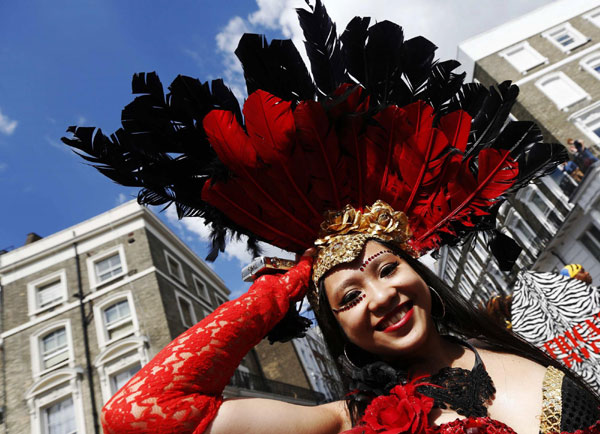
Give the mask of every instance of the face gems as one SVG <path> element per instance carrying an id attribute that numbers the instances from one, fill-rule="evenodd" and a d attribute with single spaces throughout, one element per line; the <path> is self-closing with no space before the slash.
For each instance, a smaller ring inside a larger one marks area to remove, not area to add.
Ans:
<path id="1" fill-rule="evenodd" d="M 379 256 L 386 253 L 394 253 L 390 250 L 383 250 L 371 256 L 364 261 L 361 265 L 359 269 L 362 273 L 363 272 L 368 264 L 373 260 Z"/>
<path id="2" fill-rule="evenodd" d="M 364 293 L 362 294 L 351 301 L 348 304 L 341 308 L 337 309 L 332 308 L 333 313 L 338 313 L 346 311 L 360 303 L 366 296 Z"/>

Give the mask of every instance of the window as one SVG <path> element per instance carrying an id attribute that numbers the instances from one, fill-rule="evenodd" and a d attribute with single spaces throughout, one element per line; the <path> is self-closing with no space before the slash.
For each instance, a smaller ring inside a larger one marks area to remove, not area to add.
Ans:
<path id="1" fill-rule="evenodd" d="M 111 396 L 113 395 L 131 379 L 141 368 L 141 364 L 138 362 L 133 365 L 121 371 L 115 373 L 109 376 Z"/>
<path id="2" fill-rule="evenodd" d="M 600 230 L 594 225 L 590 225 L 581 236 L 579 240 L 589 251 L 596 258 L 600 257 Z"/>
<path id="3" fill-rule="evenodd" d="M 187 298 L 178 293 L 176 293 L 177 302 L 182 322 L 185 327 L 191 327 L 197 322 L 196 318 L 191 301 Z"/>
<path id="4" fill-rule="evenodd" d="M 67 300 L 66 272 L 62 269 L 61 271 L 45 276 L 28 284 L 28 295 L 29 315 L 34 315 L 60 304 Z"/>
<path id="5" fill-rule="evenodd" d="M 552 203 L 535 185 L 529 186 L 522 202 L 529 207 L 536 216 L 541 224 L 547 228 L 550 232 L 555 233 L 556 231 L 561 225 L 563 221 L 563 217 L 557 212 L 556 208 Z"/>
<path id="6" fill-rule="evenodd" d="M 32 368 L 34 377 L 38 377 L 52 370 L 71 365 L 73 361 L 73 357 L 72 342 L 70 324 L 68 320 L 64 320 L 57 323 L 52 324 L 32 334 L 30 338 L 32 361 Z"/>
<path id="7" fill-rule="evenodd" d="M 549 98 L 555 103 L 558 109 L 562 110 L 566 110 L 571 106 L 585 99 L 590 99 L 590 96 L 586 92 L 567 76 L 562 71 L 551 73 L 536 81 L 535 85 Z"/>
<path id="8" fill-rule="evenodd" d="M 67 337 L 66 328 L 62 327 L 49 333 L 41 338 L 40 341 L 41 349 L 42 369 L 49 369 L 60 365 L 62 366 L 65 362 L 69 360 L 69 350 L 67 342 Z"/>
<path id="9" fill-rule="evenodd" d="M 562 51 L 567 53 L 589 41 L 590 40 L 577 30 L 569 23 L 565 23 L 541 34 L 542 36 L 550 41 L 551 43 Z"/>
<path id="10" fill-rule="evenodd" d="M 73 434 L 77 432 L 73 399 L 71 396 L 43 409 L 44 421 L 44 433 L 53 434 Z"/>
<path id="11" fill-rule="evenodd" d="M 595 145 L 600 145 L 600 101 L 593 104 L 578 111 L 569 117 L 569 120 L 573 122 Z"/>
<path id="12" fill-rule="evenodd" d="M 525 41 L 500 52 L 499 55 L 505 59 L 515 68 L 521 73 L 524 74 L 528 71 L 542 64 L 548 63 L 548 59 L 538 52 Z"/>
<path id="13" fill-rule="evenodd" d="M 119 253 L 116 253 L 106 258 L 101 260 L 100 260 L 94 264 L 97 281 L 101 283 L 115 276 L 122 274 L 122 269 L 120 257 Z"/>
<path id="14" fill-rule="evenodd" d="M 94 361 L 94 365 L 98 371 L 103 400 L 106 402 L 144 366 L 148 360 L 147 347 L 148 341 L 146 337 L 142 336 L 131 336 L 115 342 L 104 348 Z"/>
<path id="15" fill-rule="evenodd" d="M 81 368 L 65 368 L 48 374 L 35 381 L 33 385 L 26 391 L 25 396 L 30 412 L 31 434 L 69 434 L 85 432 L 84 427 L 84 414 L 81 393 L 81 380 L 83 372 Z"/>
<path id="16" fill-rule="evenodd" d="M 583 15 L 583 18 L 589 21 L 594 24 L 598 27 L 600 27 L 600 8 L 598 8 L 594 10 L 587 14 Z"/>
<path id="17" fill-rule="evenodd" d="M 167 264 L 168 271 L 171 276 L 175 278 L 180 282 L 185 283 L 183 271 L 181 263 L 172 255 L 167 251 L 165 251 L 165 256 Z"/>
<path id="18" fill-rule="evenodd" d="M 591 54 L 580 61 L 580 66 L 589 73 L 596 78 L 600 80 L 600 51 Z"/>
<path id="19" fill-rule="evenodd" d="M 193 275 L 194 286 L 196 291 L 196 294 L 200 297 L 206 300 L 210 300 L 208 289 L 204 282 L 197 276 Z"/>
<path id="20" fill-rule="evenodd" d="M 507 226 L 510 230 L 511 233 L 515 235 L 519 245 L 526 248 L 531 249 L 536 247 L 533 244 L 535 239 L 538 238 L 536 234 L 529 226 L 520 216 L 520 215 L 513 211 L 511 211 L 506 221 Z"/>
<path id="21" fill-rule="evenodd" d="M 125 291 L 111 296 L 103 300 L 94 306 L 94 317 L 98 334 L 98 344 L 102 348 L 117 340 L 122 339 L 133 334 L 137 334 L 139 330 L 131 292 Z"/>
<path id="22" fill-rule="evenodd" d="M 128 335 L 133 331 L 133 326 L 129 307 L 129 303 L 127 299 L 125 299 L 114 304 L 104 310 L 104 320 L 109 340 Z"/>
<path id="23" fill-rule="evenodd" d="M 106 251 L 104 251 L 87 259 L 88 270 L 90 278 L 90 286 L 94 288 L 100 285 L 103 285 L 115 280 L 123 276 L 127 273 L 127 269 L 123 246 L 119 245 Z"/>

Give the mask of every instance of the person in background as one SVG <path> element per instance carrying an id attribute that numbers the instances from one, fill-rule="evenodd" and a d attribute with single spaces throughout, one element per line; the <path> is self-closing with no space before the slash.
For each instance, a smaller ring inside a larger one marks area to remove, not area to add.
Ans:
<path id="1" fill-rule="evenodd" d="M 584 269 L 582 265 L 578 264 L 569 264 L 564 266 L 564 267 L 560 272 L 560 274 L 574 279 L 580 280 L 588 284 L 592 284 L 592 278 L 590 274 Z"/>
<path id="2" fill-rule="evenodd" d="M 577 164 L 581 169 L 585 173 L 589 167 L 593 164 L 598 161 L 598 158 L 587 148 L 583 146 L 583 140 L 575 139 L 568 139 L 567 142 L 573 150 L 574 147 L 575 156 L 575 160 Z"/>

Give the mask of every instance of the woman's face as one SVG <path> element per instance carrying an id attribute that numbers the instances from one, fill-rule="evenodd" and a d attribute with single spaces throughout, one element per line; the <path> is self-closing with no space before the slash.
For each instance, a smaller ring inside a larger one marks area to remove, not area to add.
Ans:
<path id="1" fill-rule="evenodd" d="M 324 282 L 327 297 L 337 319 L 350 341 L 367 351 L 387 359 L 404 356 L 417 353 L 435 328 L 431 318 L 431 296 L 426 283 L 406 261 L 389 251 L 389 248 L 375 241 L 368 241 L 360 257 L 352 263 L 343 265 L 335 269 L 326 276 Z"/>

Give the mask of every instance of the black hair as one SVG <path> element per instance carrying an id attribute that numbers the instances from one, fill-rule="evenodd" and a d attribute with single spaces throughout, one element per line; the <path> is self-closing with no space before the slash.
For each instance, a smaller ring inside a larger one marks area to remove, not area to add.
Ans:
<path id="1" fill-rule="evenodd" d="M 395 254 L 403 259 L 418 273 L 428 286 L 436 290 L 440 297 L 432 297 L 432 310 L 443 310 L 439 303 L 444 302 L 445 316 L 435 321 L 441 333 L 454 335 L 464 339 L 476 339 L 488 345 L 492 350 L 514 354 L 536 362 L 545 367 L 552 366 L 564 372 L 578 385 L 600 401 L 598 394 L 577 374 L 546 354 L 541 350 L 496 322 L 484 311 L 478 309 L 465 299 L 458 291 L 454 290 L 423 264 L 391 244 L 375 239 L 379 243 L 391 249 Z M 340 359 L 344 353 L 344 346 L 350 343 L 334 315 L 329 304 L 324 285 L 324 275 L 319 281 L 318 290 L 318 305 L 311 303 L 315 309 L 315 316 L 321 329 L 330 352 L 340 368 Z M 346 399 L 353 425 L 357 423 L 363 413 L 368 403 L 358 402 L 354 399 L 354 395 L 349 395 Z M 369 362 L 377 357 L 361 349 L 364 358 Z M 349 378 L 344 375 L 343 369 L 340 369 L 346 388 L 349 383 Z"/>

